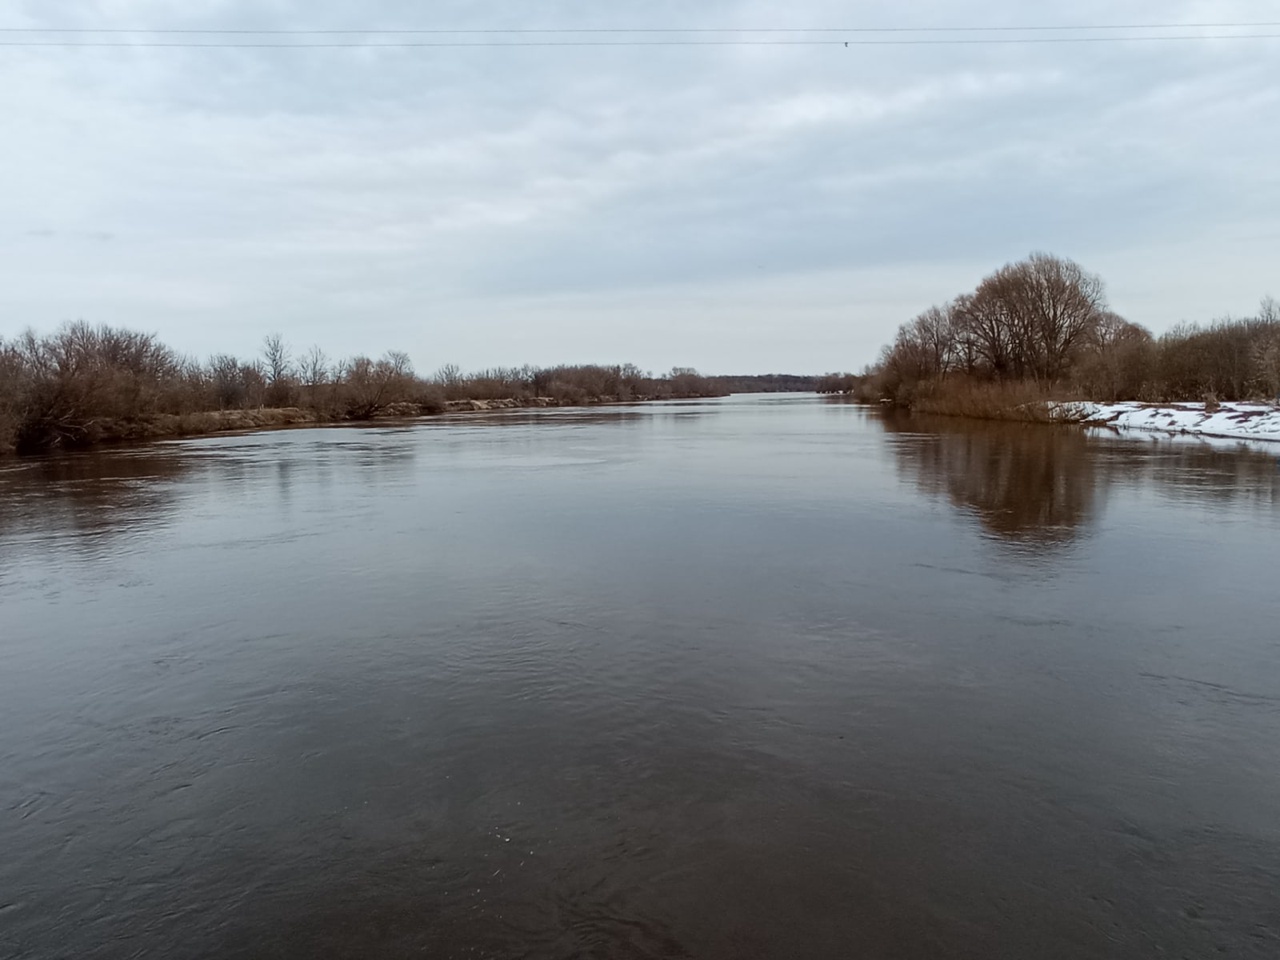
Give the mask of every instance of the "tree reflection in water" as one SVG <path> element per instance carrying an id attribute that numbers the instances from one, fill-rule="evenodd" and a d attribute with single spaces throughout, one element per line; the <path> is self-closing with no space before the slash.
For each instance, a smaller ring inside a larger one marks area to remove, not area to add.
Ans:
<path id="1" fill-rule="evenodd" d="M 637 409 L 556 409 L 447 417 L 422 425 L 319 429 L 220 437 L 199 441 L 0 461 L 0 538 L 50 537 L 76 549 L 102 549 L 114 536 L 173 521 L 198 476 L 224 484 L 227 499 L 271 493 L 284 507 L 296 482 L 311 482 L 324 491 L 335 467 L 356 464 L 365 486 L 393 487 L 410 481 L 419 452 L 419 428 L 443 432 L 431 442 L 441 465 L 467 453 L 485 470 L 502 466 L 482 454 L 512 454 L 512 434 L 494 428 L 538 425 L 539 431 L 608 425 L 634 427 L 707 416 L 705 407 L 672 403 Z M 1255 446 L 1137 434 L 1115 437 L 1064 426 L 983 421 L 888 412 L 879 417 L 899 473 L 927 495 L 942 498 L 976 517 L 991 537 L 1037 549 L 1071 543 L 1086 530 L 1114 487 L 1138 489 L 1205 508 L 1249 503 L 1270 513 L 1280 506 L 1280 443 L 1274 452 Z M 532 452 L 537 444 L 532 434 L 519 441 Z"/>
<path id="2" fill-rule="evenodd" d="M 103 549 L 113 538 L 173 522 L 184 510 L 184 500 L 198 499 L 208 491 L 200 488 L 201 479 L 221 486 L 223 506 L 231 513 L 245 497 L 273 496 L 282 507 L 288 502 L 299 479 L 324 487 L 336 465 L 355 466 L 365 487 L 394 486 L 412 475 L 417 454 L 413 425 L 382 425 L 374 427 L 353 426 L 221 435 L 184 441 L 128 446 L 0 461 L 0 538 L 46 537 L 50 546 L 72 546 L 76 549 Z"/>
<path id="3" fill-rule="evenodd" d="M 899 469 L 929 495 L 946 497 L 955 505 L 976 515 L 986 530 L 1005 540 L 1051 545 L 1072 541 L 1095 512 L 1096 474 L 1087 436 L 1078 431 L 1036 424 L 1021 424 L 888 414 L 883 425 L 890 434 Z"/>
<path id="4" fill-rule="evenodd" d="M 90 539 L 115 533 L 141 523 L 160 521 L 173 507 L 175 482 L 181 479 L 191 468 L 191 460 L 178 448 L 144 447 L 100 452 L 7 460 L 0 469 L 0 536 L 33 536 L 59 530 Z"/>
<path id="5" fill-rule="evenodd" d="M 1094 434 L 1066 426 L 983 421 L 888 412 L 882 418 L 900 472 L 929 496 L 944 497 L 955 506 L 977 517 L 985 531 L 1001 540 L 1033 546 L 1054 547 L 1072 542 L 1088 528 L 1112 486 L 1147 487 L 1160 495 L 1211 507 L 1215 504 L 1251 502 L 1269 510 L 1280 504 L 1280 463 L 1276 455 L 1247 445 L 1142 435 L 1118 437 Z"/>

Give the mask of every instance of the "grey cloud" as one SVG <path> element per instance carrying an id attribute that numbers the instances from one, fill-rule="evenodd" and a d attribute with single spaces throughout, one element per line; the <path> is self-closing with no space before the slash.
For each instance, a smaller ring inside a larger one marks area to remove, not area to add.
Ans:
<path id="1" fill-rule="evenodd" d="M 1258 121 L 1280 107 L 1275 40 L 1250 43 L 987 47 L 384 50 L 6 51 L 0 59 L 0 113 L 18 146 L 0 158 L 7 184 L 0 211 L 11 222 L 56 223 L 59 237 L 104 240 L 92 251 L 69 243 L 24 245 L 10 265 L 20 324 L 48 325 L 70 315 L 153 328 L 184 349 L 254 351 L 266 328 L 337 351 L 407 346 L 422 362 L 507 363 L 512 344 L 562 359 L 599 359 L 610 343 L 654 367 L 718 356 L 725 325 L 691 304 L 711 302 L 753 334 L 734 362 L 770 367 L 781 351 L 800 369 L 859 366 L 902 319 L 1008 259 L 1041 248 L 1072 255 L 1110 280 L 1119 306 L 1157 329 L 1186 317 L 1189 302 L 1213 312 L 1245 312 L 1272 282 L 1280 188 L 1272 172 L 1280 130 Z M 416 4 L 276 3 L 75 0 L 58 6 L 58 22 L 221 27 L 374 26 L 777 25 L 776 5 L 751 2 L 640 5 L 469 3 Z M 1052 3 L 1035 8 L 1040 23 L 1250 19 L 1246 3 Z M 1024 4 L 859 4 L 860 23 L 1018 23 L 1031 19 Z M 846 3 L 801 0 L 788 8 L 789 23 L 837 26 L 853 18 Z M 671 332 L 671 346 L 631 335 L 645 325 Z M 26 3 L 28 22 L 50 22 L 48 4 Z"/>
<path id="2" fill-rule="evenodd" d="M 117 238 L 114 232 L 98 230 L 68 232 L 64 231 L 60 232 L 49 228 L 36 228 L 24 231 L 24 236 L 43 240 L 59 238 L 74 240 L 81 240 L 85 239 L 100 242 L 110 242 Z"/>

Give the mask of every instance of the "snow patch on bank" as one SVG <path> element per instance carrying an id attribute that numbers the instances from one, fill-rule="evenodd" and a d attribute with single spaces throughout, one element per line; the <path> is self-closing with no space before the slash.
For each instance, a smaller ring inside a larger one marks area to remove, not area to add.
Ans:
<path id="1" fill-rule="evenodd" d="M 1174 434 L 1183 434 L 1244 440 L 1263 440 L 1280 442 L 1280 407 L 1264 403 L 1224 402 L 1213 412 L 1208 411 L 1203 403 L 1178 403 L 1153 405 L 1136 402 L 1103 403 L 1075 402 L 1055 405 L 1063 417 L 1092 426 L 1103 426 L 1123 430 L 1140 430 Z"/>

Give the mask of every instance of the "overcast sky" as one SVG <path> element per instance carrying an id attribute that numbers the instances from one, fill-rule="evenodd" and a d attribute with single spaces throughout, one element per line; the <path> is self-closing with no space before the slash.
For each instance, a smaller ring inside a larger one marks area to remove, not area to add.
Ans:
<path id="1" fill-rule="evenodd" d="M 256 354 L 264 333 L 278 331 L 299 350 L 316 342 L 333 355 L 405 349 L 424 373 L 450 361 L 471 368 L 497 364 L 630 361 L 657 372 L 679 363 L 714 373 L 860 369 L 905 318 L 974 286 L 986 272 L 1037 249 L 1069 256 L 1104 277 L 1115 309 L 1158 332 L 1177 322 L 1251 313 L 1265 293 L 1280 295 L 1280 38 L 1244 41 L 1035 45 L 360 49 L 79 49 L 0 47 L 0 336 L 80 318 L 152 331 L 183 352 Z M 10 0 L 0 27 L 345 28 L 831 27 L 1118 24 L 1280 21 L 1278 2 L 865 2 L 572 2 L 333 0 Z"/>

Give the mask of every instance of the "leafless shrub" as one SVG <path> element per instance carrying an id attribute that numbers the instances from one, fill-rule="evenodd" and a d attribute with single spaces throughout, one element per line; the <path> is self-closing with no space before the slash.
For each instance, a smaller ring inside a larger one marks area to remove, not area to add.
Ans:
<path id="1" fill-rule="evenodd" d="M 390 351 L 377 361 L 361 356 L 348 361 L 343 368 L 339 386 L 339 403 L 344 415 L 351 419 L 370 419 L 390 405 L 409 401 L 415 385 L 412 365 L 407 355 L 401 352 Z"/>
<path id="2" fill-rule="evenodd" d="M 264 402 L 267 407 L 286 407 L 295 404 L 297 395 L 297 384 L 289 348 L 279 333 L 273 333 L 264 337 L 262 370 L 266 384 L 264 394 Z"/>
<path id="3" fill-rule="evenodd" d="M 173 402 L 172 389 L 181 380 L 182 364 L 175 354 L 151 335 L 79 322 L 66 325 L 53 334 L 42 338 L 29 331 L 6 347 L 7 363 L 19 371 L 19 395 L 7 401 L 13 447 L 30 450 L 94 442 L 104 422 L 121 417 L 150 415 Z"/>
<path id="4" fill-rule="evenodd" d="M 417 377 L 407 354 L 391 350 L 378 359 L 360 356 L 335 364 L 316 346 L 296 361 L 279 333 L 264 338 L 261 360 L 243 361 L 228 354 L 216 354 L 206 364 L 180 357 L 150 334 L 75 322 L 43 337 L 31 331 L 11 340 L 0 339 L 0 453 L 82 445 L 108 438 L 138 438 L 329 419 L 367 419 L 383 415 L 411 415 L 443 411 L 449 398 L 527 402 L 542 396 L 567 404 L 720 393 L 718 384 L 687 369 L 675 369 L 669 378 L 651 378 L 633 365 L 494 368 L 465 377 L 456 366 L 444 366 L 430 381 Z M 309 412 L 294 408 L 301 401 Z"/>

